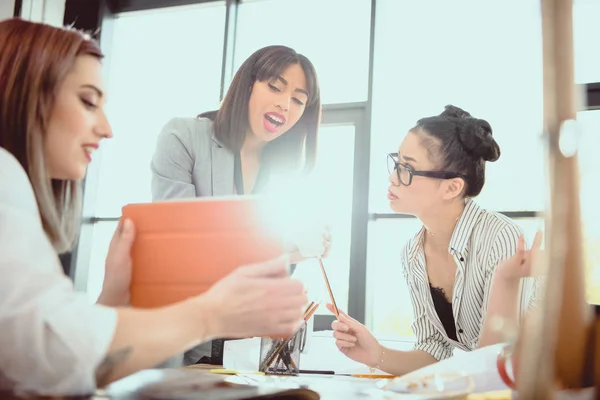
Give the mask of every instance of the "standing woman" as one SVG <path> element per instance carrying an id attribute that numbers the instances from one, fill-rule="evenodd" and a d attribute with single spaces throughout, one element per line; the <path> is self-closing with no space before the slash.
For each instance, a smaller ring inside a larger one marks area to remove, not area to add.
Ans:
<path id="1" fill-rule="evenodd" d="M 301 283 L 288 277 L 284 259 L 238 269 L 202 294 L 166 307 L 144 310 L 129 307 L 129 287 L 131 272 L 130 248 L 135 236 L 135 228 L 129 219 L 120 223 L 111 242 L 106 262 L 105 281 L 97 304 L 90 304 L 86 294 L 76 292 L 60 265 L 58 254 L 71 249 L 77 237 L 81 199 L 80 186 L 95 150 L 113 134 L 103 109 L 106 97 L 101 78 L 102 53 L 95 42 L 79 32 L 16 19 L 0 21 L 0 398 L 4 398 L 2 391 L 60 396 L 93 394 L 95 388 L 142 369 L 148 368 L 197 344 L 219 337 L 290 335 L 300 326 L 306 299 Z"/>
<path id="2" fill-rule="evenodd" d="M 196 118 L 174 118 L 165 126 L 160 134 L 151 164 L 152 176 L 151 188 L 154 202 L 169 199 L 214 196 L 243 195 L 260 193 L 273 175 L 292 177 L 302 173 L 309 173 L 315 165 L 317 149 L 317 137 L 321 112 L 320 91 L 315 70 L 311 62 L 304 56 L 285 46 L 270 46 L 258 50 L 245 61 L 237 72 L 219 109 L 201 114 Z M 294 236 L 288 248 L 293 263 L 306 258 L 326 255 L 329 249 L 329 232 L 325 229 L 311 236 L 304 232 Z"/>
<path id="3" fill-rule="evenodd" d="M 500 149 L 493 137 L 490 124 L 457 107 L 449 106 L 439 115 L 421 119 L 408 133 L 397 151 L 388 156 L 390 175 L 388 197 L 392 210 L 399 213 L 415 215 L 424 225 L 402 250 L 401 266 L 411 298 L 415 318 L 412 327 L 417 340 L 413 351 L 400 351 L 384 348 L 364 326 L 343 313 L 333 324 L 337 347 L 351 359 L 396 375 L 402 375 L 451 356 L 455 348 L 468 351 L 501 341 L 501 336 L 494 329 L 492 315 L 501 317 L 508 325 L 518 324 L 520 317 L 535 300 L 537 282 L 530 278 L 521 280 L 531 274 L 531 252 L 524 249 L 524 241 L 520 227 L 504 215 L 483 209 L 473 200 L 481 191 L 485 182 L 485 164 L 499 159 Z M 533 252 L 539 249 L 541 237 L 539 233 L 534 241 Z"/>
<path id="4" fill-rule="evenodd" d="M 236 73 L 219 110 L 201 113 L 197 118 L 176 118 L 167 123 L 160 134 L 151 164 L 152 176 L 151 190 L 154 201 L 212 196 L 244 195 L 260 193 L 274 175 L 290 178 L 310 172 L 315 164 L 317 149 L 317 137 L 321 111 L 320 91 L 315 68 L 306 57 L 285 46 L 269 46 L 258 50 L 245 61 Z M 327 256 L 330 246 L 330 236 L 327 226 L 306 229 L 293 229 L 286 246 L 292 264 L 306 258 Z M 193 363 L 210 354 L 210 347 L 206 344 L 204 350 L 186 354 L 185 364 Z"/>

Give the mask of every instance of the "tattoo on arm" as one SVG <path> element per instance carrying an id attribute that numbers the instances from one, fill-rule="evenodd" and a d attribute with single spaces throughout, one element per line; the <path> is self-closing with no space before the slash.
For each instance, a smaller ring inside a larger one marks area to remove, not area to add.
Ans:
<path id="1" fill-rule="evenodd" d="M 130 357 L 133 349 L 132 347 L 125 347 L 127 348 L 120 349 L 107 354 L 103 361 L 99 365 L 96 369 L 96 381 L 97 387 L 103 387 L 107 385 L 111 376 L 116 368 Z"/>

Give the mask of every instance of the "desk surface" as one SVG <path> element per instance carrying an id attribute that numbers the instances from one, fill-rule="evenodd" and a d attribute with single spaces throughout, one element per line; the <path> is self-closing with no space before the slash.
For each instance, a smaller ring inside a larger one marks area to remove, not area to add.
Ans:
<path id="1" fill-rule="evenodd" d="M 99 390 L 94 396 L 80 397 L 76 399 L 101 400 L 113 399 L 126 400 L 159 398 L 164 399 L 238 399 L 256 396 L 265 396 L 269 399 L 279 398 L 272 394 L 286 390 L 309 389 L 317 393 L 322 400 L 359 399 L 409 400 L 422 398 L 378 389 L 379 379 L 356 378 L 351 376 L 302 374 L 298 376 L 274 376 L 258 374 L 246 374 L 228 375 L 211 373 L 210 369 L 218 368 L 218 366 L 197 365 L 192 367 L 142 371 L 112 384 L 105 390 Z M 508 400 L 512 397 L 508 391 L 467 396 L 466 400 Z M 224 381 L 233 384 L 237 389 L 229 391 L 225 388 L 219 387 Z M 5 393 L 0 393 L 2 399 L 18 399 Z M 60 399 L 48 397 L 43 399 Z M 295 397 L 284 397 L 290 399 Z"/>

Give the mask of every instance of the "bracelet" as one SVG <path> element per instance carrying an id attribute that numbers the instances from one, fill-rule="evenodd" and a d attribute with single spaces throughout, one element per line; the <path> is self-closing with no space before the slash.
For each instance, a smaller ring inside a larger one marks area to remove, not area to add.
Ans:
<path id="1" fill-rule="evenodd" d="M 375 372 L 375 369 L 377 369 L 381 370 L 381 365 L 383 364 L 383 360 L 385 353 L 385 349 L 381 344 L 380 347 L 380 353 L 379 362 L 373 367 L 369 367 L 370 374 Z"/>

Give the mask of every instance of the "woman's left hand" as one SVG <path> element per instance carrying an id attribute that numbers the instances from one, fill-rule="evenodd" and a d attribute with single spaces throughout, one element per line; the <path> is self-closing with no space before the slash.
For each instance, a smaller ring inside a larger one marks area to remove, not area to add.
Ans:
<path id="1" fill-rule="evenodd" d="M 325 226 L 316 226 L 299 230 L 291 238 L 291 243 L 303 258 L 324 258 L 328 256 L 331 248 L 332 235 L 330 227 L 327 225 Z"/>
<path id="2" fill-rule="evenodd" d="M 535 236 L 531 249 L 525 251 L 525 241 L 523 233 L 519 236 L 516 254 L 510 258 L 499 263 L 496 269 L 495 276 L 498 278 L 508 281 L 517 281 L 523 278 L 541 275 L 541 271 L 534 270 L 536 261 L 540 259 L 541 254 L 542 232 L 538 231 Z"/>
<path id="3" fill-rule="evenodd" d="M 105 267 L 105 273 L 102 291 L 98 299 L 98 303 L 109 306 L 129 306 L 131 274 L 132 264 L 130 252 L 135 236 L 135 227 L 131 220 L 121 220 L 112 238 L 106 260 Z"/>

